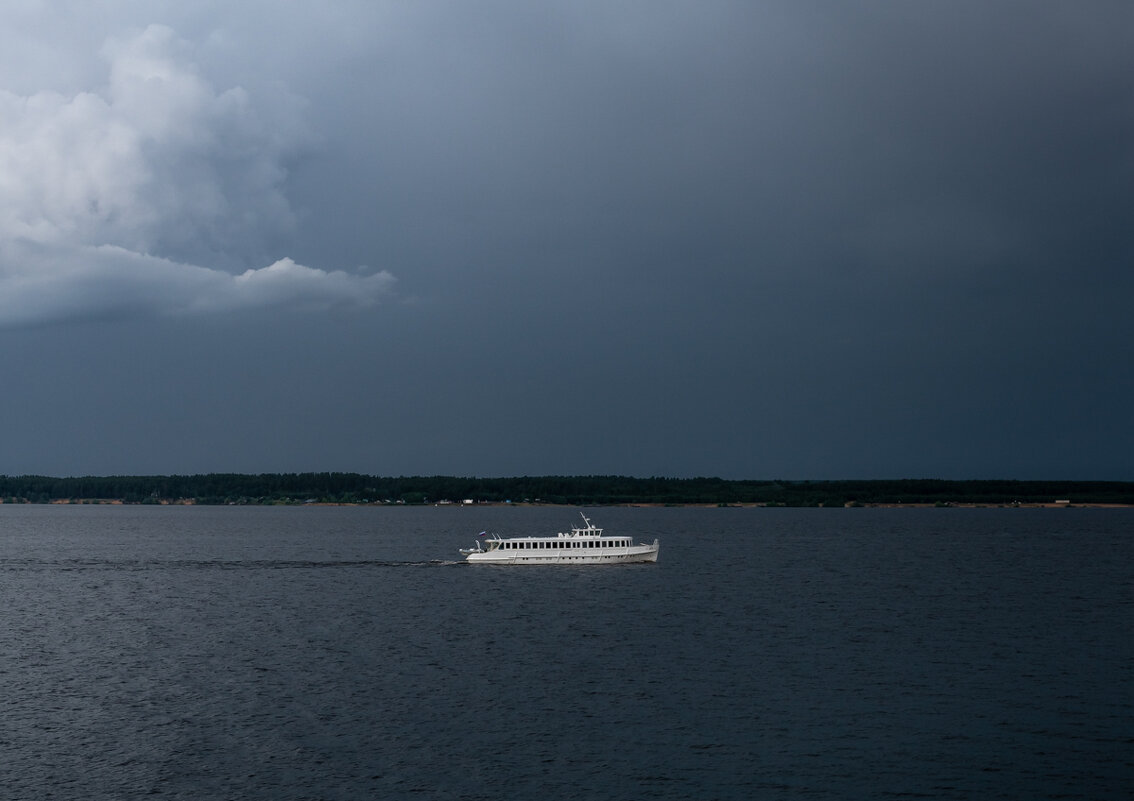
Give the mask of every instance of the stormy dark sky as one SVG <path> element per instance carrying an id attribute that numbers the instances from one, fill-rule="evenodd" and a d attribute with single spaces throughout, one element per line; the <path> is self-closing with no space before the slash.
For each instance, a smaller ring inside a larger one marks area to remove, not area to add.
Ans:
<path id="1" fill-rule="evenodd" d="M 24 2 L 5 9 L 0 61 L 0 473 L 65 475 L 336 470 L 391 475 L 621 474 L 747 478 L 1134 478 L 1134 6 L 1127 2 L 465 2 L 186 3 L 121 1 L 112 3 Z"/>

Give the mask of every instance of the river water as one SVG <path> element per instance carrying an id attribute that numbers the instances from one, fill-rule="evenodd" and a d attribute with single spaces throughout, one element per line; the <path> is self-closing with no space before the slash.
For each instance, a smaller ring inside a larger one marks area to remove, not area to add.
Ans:
<path id="1" fill-rule="evenodd" d="M 579 518 L 572 508 L 437 508 L 0 506 L 0 788 L 12 799 L 400 799 L 601 798 L 606 799 L 1127 798 L 1134 778 L 1134 511 L 1082 509 L 594 509 L 587 512 L 607 533 L 662 540 L 658 564 L 579 567 L 490 567 L 459 564 L 457 551 L 484 529 L 514 536 L 565 531 Z"/>

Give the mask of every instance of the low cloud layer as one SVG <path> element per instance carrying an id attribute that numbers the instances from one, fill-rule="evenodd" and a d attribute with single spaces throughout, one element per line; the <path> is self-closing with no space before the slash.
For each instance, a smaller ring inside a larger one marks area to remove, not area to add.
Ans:
<path id="1" fill-rule="evenodd" d="M 283 93 L 259 102 L 239 87 L 217 92 L 194 67 L 186 44 L 171 29 L 154 25 L 131 37 L 109 41 L 101 52 L 108 65 L 106 87 L 69 96 L 46 90 L 25 96 L 0 89 L 0 325 L 21 325 L 76 317 L 197 313 L 277 306 L 325 307 L 329 305 L 374 303 L 389 291 L 394 279 L 386 272 L 367 275 L 321 270 L 267 255 L 295 224 L 284 189 L 287 161 L 311 143 L 298 98 Z"/>

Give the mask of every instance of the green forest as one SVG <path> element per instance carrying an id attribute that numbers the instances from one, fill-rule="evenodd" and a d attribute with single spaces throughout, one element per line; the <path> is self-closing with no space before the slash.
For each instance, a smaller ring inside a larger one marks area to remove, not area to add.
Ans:
<path id="1" fill-rule="evenodd" d="M 117 502 L 133 504 L 181 503 L 218 504 L 431 504 L 447 502 L 558 504 L 581 505 L 664 504 L 750 505 L 816 507 L 892 504 L 946 505 L 961 504 L 1002 505 L 1050 504 L 1060 500 L 1076 504 L 1134 504 L 1134 482 L 1098 481 L 937 480 L 933 479 L 811 481 L 605 476 L 560 476 L 488 478 L 442 476 L 420 477 L 384 477 L 334 472 L 322 473 L 78 477 L 0 476 L 0 501 L 6 503 Z"/>

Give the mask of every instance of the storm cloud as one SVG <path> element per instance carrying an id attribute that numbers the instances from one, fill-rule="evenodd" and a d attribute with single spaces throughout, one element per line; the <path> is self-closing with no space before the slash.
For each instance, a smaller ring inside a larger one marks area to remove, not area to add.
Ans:
<path id="1" fill-rule="evenodd" d="M 0 36 L 0 371 L 16 390 L 0 395 L 0 415 L 29 423 L 7 437 L 0 471 L 57 473 L 338 470 L 378 473 L 719 475 L 742 478 L 1134 478 L 1134 270 L 1134 52 L 1130 3 L 986 2 L 581 2 L 393 3 L 335 0 L 307 10 L 263 2 L 119 2 L 103 8 L 61 0 L 14 8 Z"/>
<path id="2" fill-rule="evenodd" d="M 265 244 L 296 223 L 284 190 L 288 162 L 311 141 L 296 97 L 282 107 L 262 108 L 240 86 L 217 92 L 186 57 L 187 46 L 167 26 L 151 25 L 136 34 L 109 40 L 102 50 L 107 69 L 106 89 L 66 95 L 46 89 L 26 96 L 0 91 L 0 326 L 99 315 L 188 313 L 294 304 L 316 307 L 338 304 L 371 304 L 389 290 L 394 278 L 387 273 L 360 275 L 303 266 L 286 257 L 233 274 L 228 271 L 260 256 Z"/>

